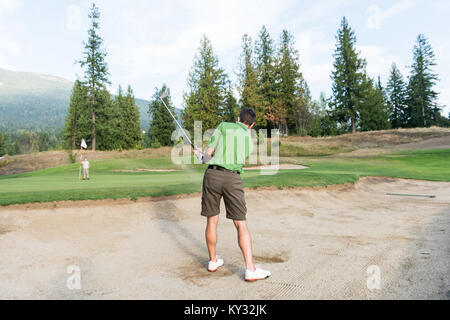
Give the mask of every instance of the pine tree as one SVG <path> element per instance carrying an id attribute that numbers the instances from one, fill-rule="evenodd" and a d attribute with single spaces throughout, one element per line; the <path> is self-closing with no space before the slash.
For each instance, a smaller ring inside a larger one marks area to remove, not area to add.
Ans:
<path id="1" fill-rule="evenodd" d="M 326 96 L 324 92 L 320 92 L 320 96 L 318 101 L 312 101 L 310 110 L 311 118 L 311 124 L 308 131 L 308 135 L 314 137 L 326 135 L 330 134 L 326 125 L 330 122 L 328 114 L 328 105 Z"/>
<path id="2" fill-rule="evenodd" d="M 225 93 L 224 102 L 222 110 L 221 115 L 222 120 L 226 122 L 233 122 L 237 121 L 239 114 L 240 109 L 237 101 L 233 93 L 233 89 L 231 81 L 227 81 L 228 84 L 225 89 Z"/>
<path id="3" fill-rule="evenodd" d="M 88 136 L 81 133 L 80 122 L 82 122 L 82 114 L 88 112 L 87 109 L 89 101 L 86 88 L 80 80 L 76 80 L 73 87 L 70 99 L 70 102 L 67 116 L 66 117 L 64 131 L 64 144 L 72 149 L 77 149 L 82 138 L 87 139 Z M 89 138 L 91 133 L 89 129 Z"/>
<path id="4" fill-rule="evenodd" d="M 115 105 L 114 100 L 106 88 L 98 91 L 96 95 L 96 102 L 101 108 L 96 109 L 96 120 L 95 124 L 96 128 L 96 138 L 97 142 L 96 147 L 99 150 L 113 150 L 120 149 L 122 144 L 121 144 L 120 140 L 122 136 L 119 130 L 120 116 L 120 112 L 117 105 Z M 91 120 L 91 126 L 93 125 L 92 118 Z M 92 144 L 94 143 L 92 137 Z"/>
<path id="5" fill-rule="evenodd" d="M 218 66 L 219 61 L 213 50 L 210 40 L 204 35 L 201 40 L 200 47 L 194 59 L 194 64 L 189 75 L 188 82 L 189 92 L 184 95 L 184 99 L 185 107 L 182 115 L 185 128 L 192 133 L 194 126 L 194 121 L 202 121 L 202 126 L 203 130 L 215 128 L 219 125 L 222 119 L 219 116 L 224 99 L 224 94 L 227 76 L 222 68 Z"/>
<path id="6" fill-rule="evenodd" d="M 79 63 L 84 70 L 84 84 L 88 88 L 88 92 L 90 100 L 90 108 L 92 123 L 92 150 L 95 151 L 97 146 L 97 115 L 100 113 L 105 113 L 104 109 L 110 105 L 110 99 L 105 99 L 104 92 L 108 83 L 110 85 L 108 69 L 107 65 L 105 61 L 106 53 L 102 47 L 103 43 L 103 39 L 99 35 L 99 23 L 100 13 L 96 5 L 93 3 L 88 16 L 91 21 L 90 28 L 88 32 L 88 41 L 83 43 L 84 49 L 83 58 Z"/>
<path id="7" fill-rule="evenodd" d="M 264 111 L 259 110 L 261 99 L 259 92 L 257 73 L 253 53 L 253 45 L 251 37 L 246 33 L 242 38 L 242 51 L 240 58 L 238 77 L 239 84 L 238 89 L 240 96 L 240 103 L 243 108 L 251 108 L 257 112 L 257 117 L 256 121 L 257 125 L 261 125 L 264 121 Z"/>
<path id="8" fill-rule="evenodd" d="M 170 91 L 164 84 L 161 90 L 155 87 L 155 92 L 149 105 L 149 110 L 148 112 L 151 118 L 149 131 L 148 134 L 150 141 L 153 146 L 169 146 L 174 144 L 171 139 L 173 131 L 175 131 L 176 127 L 173 119 L 161 101 L 159 97 L 165 92 L 167 96 L 163 98 L 167 106 L 175 116 L 175 109 L 172 102 L 171 98 Z"/>
<path id="9" fill-rule="evenodd" d="M 125 96 L 121 86 L 119 86 L 117 95 L 113 99 L 111 107 L 108 108 L 106 125 L 102 130 L 102 146 L 101 144 L 102 149 L 130 149 L 135 148 L 140 144 L 141 138 L 139 111 L 136 105 L 133 91 L 129 85 Z"/>
<path id="10" fill-rule="evenodd" d="M 119 127 L 120 127 L 123 137 L 123 143 L 122 147 L 125 149 L 129 149 L 136 148 L 139 144 L 141 140 L 140 116 L 139 111 L 132 88 L 128 86 L 126 95 L 124 101 L 124 105 L 121 105 L 120 114 L 121 123 Z"/>
<path id="11" fill-rule="evenodd" d="M 373 79 L 366 77 L 366 78 L 362 86 L 362 101 L 359 110 L 360 116 L 359 127 L 361 131 L 384 130 L 390 128 L 389 117 L 389 110 L 379 77 L 377 84 Z"/>
<path id="12" fill-rule="evenodd" d="M 336 37 L 337 43 L 333 56 L 335 60 L 333 65 L 334 69 L 331 77 L 333 81 L 332 88 L 331 106 L 333 111 L 333 118 L 345 126 L 350 123 L 352 133 L 356 132 L 357 121 L 359 117 L 359 113 L 360 103 L 362 99 L 362 92 L 361 87 L 365 79 L 365 69 L 366 63 L 364 59 L 360 58 L 358 53 L 355 48 L 356 38 L 354 32 L 349 26 L 345 16 L 342 21 Z"/>
<path id="13" fill-rule="evenodd" d="M 295 108 L 294 107 L 295 122 L 297 134 L 306 135 L 310 128 L 312 119 L 311 114 L 311 106 L 313 102 L 310 91 L 309 87 L 306 81 L 303 77 L 300 77 L 297 87 L 296 93 Z"/>
<path id="14" fill-rule="evenodd" d="M 436 65 L 434 53 L 430 44 L 423 34 L 419 34 L 416 41 L 413 52 L 413 63 L 411 67 L 411 71 L 407 88 L 408 122 L 408 127 L 426 127 L 437 123 L 441 111 L 441 107 L 437 105 L 436 101 L 438 97 L 438 93 L 432 89 L 438 80 L 437 74 L 432 69 Z"/>
<path id="15" fill-rule="evenodd" d="M 284 131 L 288 133 L 287 129 L 301 133 L 300 125 L 302 115 L 304 112 L 303 108 L 305 105 L 305 101 L 298 101 L 305 98 L 304 96 L 305 90 L 307 86 L 302 74 L 299 70 L 300 65 L 298 52 L 295 48 L 295 44 L 293 36 L 286 30 L 283 30 L 280 39 L 280 46 L 277 54 L 276 65 L 276 73 L 275 86 L 277 103 L 282 110 L 279 112 L 285 115 L 285 119 L 280 120 L 288 126 Z M 301 86 L 306 85 L 306 87 Z"/>
<path id="16" fill-rule="evenodd" d="M 267 127 L 268 123 L 265 116 L 269 111 L 269 107 L 273 105 L 276 97 L 275 86 L 275 73 L 274 58 L 275 50 L 273 42 L 265 26 L 263 26 L 259 34 L 258 40 L 256 43 L 255 51 L 256 55 L 256 67 L 257 72 L 260 101 L 258 106 L 255 110 L 257 114 L 256 123 L 256 127 L 259 128 Z"/>
<path id="17" fill-rule="evenodd" d="M 390 118 L 389 118 L 392 128 L 398 128 L 403 127 L 407 124 L 406 113 L 407 109 L 406 100 L 406 89 L 404 80 L 402 75 L 400 71 L 397 67 L 395 63 L 392 64 L 388 82 L 386 86 L 387 100 L 390 110 Z"/>

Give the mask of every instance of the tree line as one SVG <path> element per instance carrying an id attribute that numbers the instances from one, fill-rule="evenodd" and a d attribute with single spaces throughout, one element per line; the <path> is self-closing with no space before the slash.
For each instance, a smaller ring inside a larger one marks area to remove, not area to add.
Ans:
<path id="1" fill-rule="evenodd" d="M 438 94 L 433 88 L 439 78 L 432 68 L 436 65 L 434 53 L 431 46 L 425 36 L 421 34 L 418 35 L 413 50 L 413 64 L 409 67 L 410 71 L 406 82 L 394 62 L 392 64 L 388 81 L 385 87 L 382 86 L 380 79 L 373 79 L 368 76 L 366 71 L 367 61 L 355 50 L 356 37 L 345 16 L 342 21 L 336 37 L 337 43 L 333 56 L 335 60 L 331 77 L 333 81 L 332 88 L 332 94 L 328 101 L 329 109 L 327 113 L 334 125 L 334 130 L 344 132 L 350 132 L 399 128 L 428 127 L 433 125 L 440 126 L 449 126 L 449 119 L 441 115 L 442 106 L 437 103 Z"/>
<path id="2" fill-rule="evenodd" d="M 0 133 L 0 157 L 6 154 L 11 156 L 20 154 L 24 154 L 32 152 L 38 152 L 62 149 L 62 130 L 53 128 L 35 128 L 37 129 L 23 130 L 6 130 Z"/>
<path id="3" fill-rule="evenodd" d="M 278 129 L 281 134 L 318 136 L 335 135 L 350 132 L 402 128 L 438 126 L 449 126 L 450 120 L 441 114 L 442 107 L 437 104 L 438 93 L 433 89 L 439 77 L 433 69 L 436 65 L 434 53 L 426 37 L 418 34 L 413 50 L 413 61 L 406 79 L 396 65 L 392 64 L 388 81 L 384 86 L 379 78 L 371 78 L 366 71 L 367 62 L 356 49 L 356 35 L 344 16 L 336 33 L 336 46 L 333 53 L 334 63 L 330 77 L 332 81 L 331 95 L 328 97 L 322 92 L 318 100 L 312 99 L 308 84 L 301 71 L 300 54 L 296 49 L 294 36 L 287 30 L 282 31 L 277 42 L 272 38 L 266 27 L 262 27 L 255 40 L 248 33 L 242 36 L 241 52 L 237 61 L 237 82 L 233 83 L 229 74 L 221 67 L 211 42 L 206 35 L 202 37 L 187 80 L 187 90 L 183 96 L 183 110 L 177 116 L 187 130 L 193 131 L 194 121 L 202 121 L 203 130 L 216 127 L 223 121 L 236 121 L 240 109 L 247 106 L 257 112 L 256 129 Z M 165 85 L 155 89 L 148 111 L 151 117 L 149 131 L 143 136 L 140 126 L 139 111 L 130 85 L 125 92 L 120 86 L 116 95 L 111 95 L 106 88 L 110 84 L 108 68 L 105 58 L 107 54 L 103 47 L 103 41 L 99 34 L 99 22 L 100 14 L 97 6 L 93 3 L 89 15 L 91 22 L 87 41 L 83 43 L 83 58 L 78 62 L 84 72 L 83 77 L 74 83 L 63 133 L 46 138 L 38 133 L 4 134 L 0 136 L 0 151 L 12 154 L 40 150 L 38 140 L 49 141 L 45 148 L 57 148 L 59 138 L 65 148 L 78 149 L 83 138 L 95 150 L 127 149 L 173 145 L 172 133 L 177 127 L 160 98 L 165 91 L 164 101 L 174 115 L 175 111 L 169 88 Z M 25 147 L 20 150 L 11 141 L 20 137 L 24 141 L 28 139 L 31 143 L 22 143 Z"/>
<path id="4" fill-rule="evenodd" d="M 181 115 L 184 127 L 192 133 L 194 121 L 202 121 L 202 129 L 215 128 L 221 121 L 235 121 L 241 107 L 253 108 L 257 112 L 256 129 L 278 129 L 281 134 L 292 134 L 316 136 L 336 135 L 349 132 L 404 128 L 439 126 L 449 126 L 450 120 L 441 114 L 442 107 L 437 104 L 438 94 L 433 88 L 439 78 L 432 68 L 437 64 L 430 44 L 424 35 L 418 35 L 413 50 L 413 64 L 409 67 L 410 73 L 406 80 L 393 62 L 386 86 L 381 83 L 380 77 L 372 78 L 366 73 L 367 62 L 356 49 L 356 36 L 344 16 L 336 35 L 336 46 L 333 54 L 334 62 L 331 74 L 332 92 L 328 98 L 322 91 L 319 100 L 313 100 L 307 83 L 301 71 L 299 53 L 295 48 L 295 39 L 289 31 L 283 30 L 277 43 L 272 38 L 264 25 L 260 31 L 255 42 L 248 33 L 242 36 L 241 53 L 238 60 L 237 83 L 232 84 L 229 76 L 219 64 L 218 57 L 214 53 L 210 40 L 204 35 L 201 40 L 187 82 L 188 91 L 183 96 L 184 108 Z M 152 126 L 157 126 L 171 120 L 165 112 L 161 112 L 162 119 L 155 115 Z M 165 133 L 153 134 L 154 140 L 171 142 L 162 137 Z M 235 88 L 238 93 L 238 100 L 234 95 Z"/>

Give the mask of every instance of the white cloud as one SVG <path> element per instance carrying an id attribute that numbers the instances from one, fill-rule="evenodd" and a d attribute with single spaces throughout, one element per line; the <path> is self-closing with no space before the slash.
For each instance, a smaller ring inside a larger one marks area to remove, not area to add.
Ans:
<path id="1" fill-rule="evenodd" d="M 312 28 L 303 31 L 295 35 L 296 43 L 296 47 L 299 53 L 301 66 L 300 69 L 313 94 L 313 98 L 317 98 L 320 92 L 328 92 L 331 85 L 330 74 L 331 74 L 333 61 L 332 54 L 335 44 L 335 40 L 330 40 L 320 29 Z"/>
<path id="2" fill-rule="evenodd" d="M 12 11 L 18 7 L 20 5 L 21 1 L 15 0 L 0 0 L 0 18 L 4 17 L 6 14 Z"/>
<path id="3" fill-rule="evenodd" d="M 411 8 L 414 4 L 413 0 L 404 0 L 394 4 L 394 5 L 383 11 L 378 5 L 374 4 L 368 6 L 366 10 L 368 17 L 366 21 L 366 25 L 368 29 L 376 30 L 380 30 L 382 21 L 390 18 Z"/>
<path id="4" fill-rule="evenodd" d="M 269 1 L 195 1 L 182 0 L 157 3 L 145 1 L 138 1 L 131 6 L 115 8 L 122 13 L 117 24 L 123 27 L 117 32 L 113 42 L 109 42 L 109 59 L 115 64 L 117 69 L 127 70 L 127 76 L 132 83 L 137 79 L 147 79 L 149 84 L 148 91 L 151 95 L 154 86 L 166 83 L 171 89 L 175 103 L 181 106 L 182 96 L 182 91 L 186 86 L 187 76 L 202 35 L 206 34 L 211 41 L 215 52 L 219 58 L 220 65 L 233 77 L 232 71 L 241 45 L 241 38 L 244 33 L 250 33 L 254 39 L 264 23 L 269 28 L 276 23 L 280 15 L 296 1 L 291 0 L 279 2 Z"/>
<path id="5" fill-rule="evenodd" d="M 441 43 L 436 46 L 434 51 L 436 59 L 437 66 L 434 71 L 438 71 L 439 80 L 436 85 L 436 91 L 439 93 L 438 102 L 441 105 L 445 105 L 443 110 L 443 114 L 447 117 L 450 112 L 450 58 L 448 54 L 450 47 L 450 43 Z"/>
<path id="6" fill-rule="evenodd" d="M 312 1 L 308 2 L 308 6 L 302 6 L 301 10 L 297 10 L 290 12 L 292 17 L 291 19 L 284 22 L 283 24 L 287 26 L 295 26 L 298 28 L 311 23 L 314 23 L 328 17 L 334 13 L 340 8 L 352 3 L 352 0 L 325 0 L 320 1 Z M 289 12 L 289 10 L 286 11 Z"/>
<path id="7" fill-rule="evenodd" d="M 388 52 L 385 48 L 373 45 L 356 45 L 356 49 L 361 52 L 361 57 L 367 60 L 367 72 L 371 77 L 376 78 L 380 75 L 382 82 L 387 81 L 392 63 L 395 62 L 397 66 L 406 78 L 406 73 L 405 63 L 397 56 Z"/>
<path id="8" fill-rule="evenodd" d="M 382 12 L 382 18 L 385 19 L 390 18 L 409 9 L 414 6 L 414 1 L 410 0 L 404 0 L 399 2 L 398 2 L 391 7 Z"/>
<path id="9" fill-rule="evenodd" d="M 450 86 L 446 87 L 439 84 L 436 86 L 436 90 L 439 94 L 438 99 L 438 104 L 445 107 L 442 110 L 442 114 L 447 117 L 450 113 Z"/>
<path id="10" fill-rule="evenodd" d="M 14 0 L 0 0 L 0 60 L 0 68 L 13 69 L 13 67 L 8 62 L 8 56 L 19 55 L 21 51 L 21 47 L 19 43 L 15 40 L 12 32 L 9 27 L 8 22 L 8 15 L 12 13 L 20 7 L 22 1 Z"/>

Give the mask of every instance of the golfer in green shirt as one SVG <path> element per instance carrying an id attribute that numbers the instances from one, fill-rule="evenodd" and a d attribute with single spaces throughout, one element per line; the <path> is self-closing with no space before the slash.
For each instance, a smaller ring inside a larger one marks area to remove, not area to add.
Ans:
<path id="1" fill-rule="evenodd" d="M 220 201 L 223 196 L 226 209 L 226 217 L 233 220 L 238 233 L 238 242 L 243 254 L 246 267 L 245 281 L 254 281 L 270 277 L 270 272 L 255 266 L 253 262 L 251 237 L 246 222 L 246 207 L 245 196 L 240 175 L 245 161 L 252 152 L 252 143 L 250 130 L 254 125 L 256 114 L 252 109 L 243 108 L 236 123 L 223 122 L 216 129 L 208 143 L 204 152 L 197 148 L 193 152 L 203 162 L 209 165 L 204 175 L 202 193 L 202 206 L 201 215 L 207 217 L 207 222 L 205 235 L 209 256 L 208 270 L 212 272 L 216 270 L 225 263 L 222 258 L 216 255 L 217 231 L 220 209 Z"/>

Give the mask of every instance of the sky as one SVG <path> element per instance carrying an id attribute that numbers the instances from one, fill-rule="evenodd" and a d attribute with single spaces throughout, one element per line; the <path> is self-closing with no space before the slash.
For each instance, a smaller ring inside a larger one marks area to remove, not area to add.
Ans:
<path id="1" fill-rule="evenodd" d="M 438 104 L 445 106 L 442 113 L 448 116 L 450 109 L 450 40 L 447 32 L 450 13 L 450 0 L 421 1 L 417 0 L 333 0 L 311 1 L 277 0 L 215 1 L 185 0 L 96 0 L 101 13 L 100 24 L 100 34 L 104 41 L 112 84 L 109 90 L 116 92 L 120 84 L 123 88 L 131 84 L 137 98 L 150 99 L 156 88 L 166 84 L 170 89 L 176 107 L 183 107 L 183 94 L 187 89 L 187 78 L 200 43 L 201 36 L 205 34 L 211 41 L 220 66 L 229 74 L 231 80 L 235 81 L 243 35 L 247 33 L 255 40 L 264 24 L 276 44 L 284 28 L 294 36 L 295 46 L 298 51 L 302 72 L 311 90 L 312 97 L 317 100 L 322 91 L 328 96 L 331 92 L 331 75 L 336 34 L 342 17 L 346 16 L 357 37 L 356 47 L 367 62 L 367 71 L 371 77 L 380 77 L 383 84 L 387 82 L 391 65 L 394 61 L 406 80 L 412 60 L 412 52 L 418 34 L 424 34 L 433 48 L 437 64 L 434 70 L 440 79 L 435 88 L 439 94 Z M 74 81 L 83 74 L 75 61 L 82 59 L 82 44 L 86 39 L 89 26 L 88 12 L 93 0 L 0 0 L 0 68 L 18 71 L 36 72 L 58 76 Z"/>

